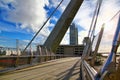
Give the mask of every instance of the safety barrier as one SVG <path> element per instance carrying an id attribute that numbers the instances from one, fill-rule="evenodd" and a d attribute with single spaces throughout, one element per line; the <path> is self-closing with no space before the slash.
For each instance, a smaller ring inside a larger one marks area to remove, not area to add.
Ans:
<path id="1" fill-rule="evenodd" d="M 31 55 L 27 56 L 1 56 L 0 59 L 0 67 L 15 67 L 23 65 L 30 64 L 40 63 L 52 60 L 66 57 L 72 57 L 72 54 L 71 56 L 69 55 L 45 55 L 39 56 L 41 55 L 37 55 L 29 56 Z"/>
<path id="2" fill-rule="evenodd" d="M 97 75 L 97 71 L 92 67 L 84 60 L 83 62 L 82 69 L 81 71 L 85 73 L 82 75 L 82 78 L 86 77 L 87 80 L 94 80 L 95 76 Z M 84 79 L 83 78 L 83 80 L 84 80 Z"/>

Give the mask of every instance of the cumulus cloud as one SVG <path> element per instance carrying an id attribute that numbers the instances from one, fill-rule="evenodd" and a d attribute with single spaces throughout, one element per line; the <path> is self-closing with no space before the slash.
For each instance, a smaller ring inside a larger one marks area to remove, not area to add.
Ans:
<path id="1" fill-rule="evenodd" d="M 98 0 L 88 1 L 90 0 L 85 0 L 79 10 L 74 20 L 74 22 L 75 22 L 82 27 L 83 27 L 87 32 L 89 28 L 91 23 L 92 18 L 96 4 L 96 1 Z M 97 30 L 99 30 L 100 26 L 104 23 L 112 18 L 113 15 L 114 17 L 115 13 L 117 13 L 120 9 L 120 5 L 119 0 L 103 0 L 103 1 L 100 12 L 98 19 L 97 26 Z"/>
<path id="2" fill-rule="evenodd" d="M 78 40 L 79 42 L 77 43 L 82 44 L 84 37 L 87 36 L 88 32 L 84 30 L 80 31 L 78 33 Z"/>
<path id="3" fill-rule="evenodd" d="M 59 21 L 57 20 L 59 19 L 54 16 L 50 19 L 56 22 Z"/>
<path id="4" fill-rule="evenodd" d="M 104 23 L 110 22 L 109 21 L 120 9 L 120 1 L 118 0 L 104 0 L 106 1 L 103 0 L 103 5 L 102 3 L 100 14 L 98 20 L 97 27 L 97 31 L 99 29 L 100 25 L 102 25 Z"/>
<path id="5" fill-rule="evenodd" d="M 67 6 L 70 1 L 71 0 L 63 0 L 63 1 L 60 7 L 59 8 L 60 11 L 63 12 Z M 61 0 L 50 0 L 51 4 L 48 6 L 52 7 L 55 7 L 59 4 Z"/>
<path id="6" fill-rule="evenodd" d="M 118 20 L 120 13 L 113 18 L 112 18 L 119 10 L 120 12 L 120 1 L 118 0 L 106 0 L 108 1 L 104 1 L 102 7 L 101 8 L 101 12 L 99 16 L 97 27 L 96 31 L 97 30 L 98 31 L 100 27 L 100 24 L 101 26 L 104 22 L 105 24 L 104 28 L 105 26 L 105 28 L 101 44 L 99 51 L 106 52 L 110 52 L 111 50 L 113 40 L 117 25 L 118 21 Z M 107 4 L 109 5 L 106 5 Z"/>
<path id="7" fill-rule="evenodd" d="M 74 22 L 76 22 L 76 24 L 81 26 L 82 27 L 87 31 L 89 30 L 87 29 L 89 29 L 92 18 L 93 14 L 96 4 L 96 0 L 91 1 L 85 0 L 81 6 L 77 14 L 74 19 Z"/>
<path id="8" fill-rule="evenodd" d="M 101 44 L 99 51 L 102 52 L 110 52 L 112 47 L 113 41 L 113 40 L 115 33 L 118 22 L 118 20 L 120 16 L 120 11 L 119 14 L 118 14 L 111 20 L 105 24 L 105 27 L 102 39 Z"/>
<path id="9" fill-rule="evenodd" d="M 27 30 L 28 33 L 34 32 L 35 34 L 43 24 L 47 18 L 47 9 L 46 11 L 44 7 L 49 5 L 49 1 L 47 0 L 34 0 L 36 1 L 32 0 L 2 0 L 0 3 L 1 4 L 0 7 L 1 7 L 5 8 L 7 12 L 5 12 L 7 13 L 3 12 L 3 16 L 2 18 L 6 21 L 7 21 L 11 22 L 16 23 L 16 27 L 19 27 L 24 30 Z M 52 23 L 49 23 L 49 20 L 48 22 L 45 27 L 44 27 L 40 33 L 40 35 L 45 36 L 43 37 L 47 37 L 48 36 L 50 32 L 48 28 L 48 26 Z M 12 7 L 13 7 L 13 9 L 9 8 Z M 9 3 L 10 5 L 10 6 L 8 5 Z M 54 17 L 53 19 L 55 19 Z"/>
<path id="10" fill-rule="evenodd" d="M 42 0 L 34 0 L 36 1 L 30 0 L 16 0 L 13 2 L 11 3 L 15 6 L 15 10 L 11 10 L 8 12 L 8 16 L 9 15 L 7 19 L 8 21 L 12 21 L 18 23 L 22 23 L 22 26 L 20 27 L 25 28 L 27 27 L 30 28 L 34 31 L 36 32 L 44 22 L 46 19 L 46 12 L 44 8 L 45 5 L 47 4 L 46 1 Z"/>
<path id="11" fill-rule="evenodd" d="M 3 0 L 4 4 L 8 4 L 8 3 L 12 5 L 15 9 L 11 10 L 10 8 L 7 12 L 7 15 L 9 16 L 5 17 L 4 16 L 4 20 L 16 23 L 16 25 L 20 23 L 21 25 L 20 27 L 24 29 L 26 28 L 32 30 L 34 32 L 38 31 L 38 29 L 42 26 L 45 21 L 47 17 L 47 11 L 44 9 L 45 5 L 49 5 L 49 1 L 47 0 L 34 0 L 36 1 L 30 0 Z M 7 6 L 9 5 L 5 5 L 3 6 Z"/>
<path id="12" fill-rule="evenodd" d="M 67 45 L 68 45 L 70 41 L 69 32 L 69 28 L 67 31 L 60 44 Z"/>

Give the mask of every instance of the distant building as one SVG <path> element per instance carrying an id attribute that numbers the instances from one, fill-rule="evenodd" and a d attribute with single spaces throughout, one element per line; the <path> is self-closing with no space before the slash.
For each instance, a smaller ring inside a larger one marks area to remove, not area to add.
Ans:
<path id="1" fill-rule="evenodd" d="M 16 48 L 12 48 L 4 47 L 0 47 L 0 55 L 8 55 L 6 56 L 10 55 L 8 56 L 12 55 L 10 56 L 15 55 L 21 55 L 21 51 L 20 50 L 16 51 Z"/>
<path id="2" fill-rule="evenodd" d="M 6 50 L 5 53 L 6 51 L 6 55 L 12 55 L 10 56 L 17 55 L 21 55 L 21 51 L 19 49 L 18 51 L 14 50 Z"/>
<path id="3" fill-rule="evenodd" d="M 79 56 L 81 56 L 83 52 L 84 46 L 85 45 L 80 44 L 82 45 L 78 45 L 78 30 L 74 23 L 72 23 L 72 25 L 70 27 L 70 45 L 59 45 L 59 47 L 57 49 L 56 54 L 70 55 Z M 40 52 L 42 52 L 42 54 L 46 54 L 46 51 L 41 50 L 44 48 L 42 47 L 44 46 L 40 45 L 38 45 L 38 50 Z M 41 47 L 40 49 L 39 46 Z"/>
<path id="4" fill-rule="evenodd" d="M 83 52 L 84 46 L 82 45 L 60 45 L 57 49 L 56 54 L 61 54 L 68 55 L 72 55 L 81 56 Z"/>
<path id="5" fill-rule="evenodd" d="M 75 27 L 75 23 L 72 23 L 71 27 L 70 25 L 70 45 L 60 45 L 57 49 L 56 54 L 60 54 L 69 55 L 74 55 L 78 56 L 82 55 L 84 47 L 84 45 L 80 44 L 82 45 L 78 45 L 78 30 L 76 26 Z"/>
<path id="6" fill-rule="evenodd" d="M 70 25 L 70 45 L 78 45 L 78 30 L 76 26 L 75 27 L 75 23 L 72 23 L 71 27 Z"/>
<path id="7" fill-rule="evenodd" d="M 57 49 L 56 54 L 70 55 L 79 56 L 81 56 L 83 52 L 84 46 L 85 45 L 59 45 L 59 47 Z M 41 55 L 46 55 L 46 51 L 47 53 L 48 51 L 44 49 L 47 49 L 42 46 L 43 45 L 38 45 L 37 48 L 38 54 Z"/>

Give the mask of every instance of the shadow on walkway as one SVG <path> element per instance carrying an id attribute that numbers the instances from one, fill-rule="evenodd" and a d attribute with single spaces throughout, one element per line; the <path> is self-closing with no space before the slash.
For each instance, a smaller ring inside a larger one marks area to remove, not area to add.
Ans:
<path id="1" fill-rule="evenodd" d="M 75 80 L 80 80 L 80 60 L 78 60 L 71 68 L 65 71 L 60 73 L 57 75 L 55 75 L 59 78 L 56 80 L 72 80 L 70 79 Z"/>

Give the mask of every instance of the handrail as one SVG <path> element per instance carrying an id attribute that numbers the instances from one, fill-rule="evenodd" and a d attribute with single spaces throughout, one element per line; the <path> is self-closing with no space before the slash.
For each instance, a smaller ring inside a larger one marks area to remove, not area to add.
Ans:
<path id="1" fill-rule="evenodd" d="M 86 71 L 92 80 L 95 80 L 95 76 L 97 75 L 97 71 L 92 67 L 84 60 L 83 63 L 83 65 Z"/>

